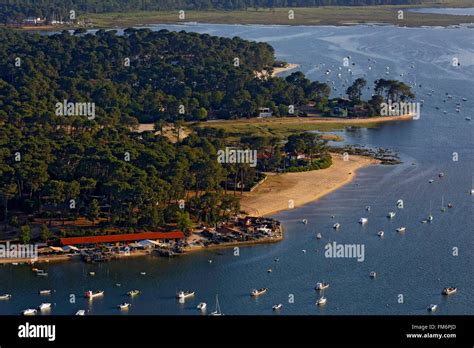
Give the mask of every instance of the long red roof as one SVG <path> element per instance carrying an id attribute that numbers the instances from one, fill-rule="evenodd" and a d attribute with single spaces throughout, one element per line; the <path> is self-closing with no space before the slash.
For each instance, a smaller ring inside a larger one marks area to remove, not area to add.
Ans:
<path id="1" fill-rule="evenodd" d="M 185 237 L 183 231 L 175 231 L 173 232 L 146 232 L 127 234 L 119 234 L 99 236 L 74 237 L 64 238 L 60 239 L 62 245 L 92 244 L 105 243 L 121 242 L 130 241 L 147 240 L 180 239 Z"/>

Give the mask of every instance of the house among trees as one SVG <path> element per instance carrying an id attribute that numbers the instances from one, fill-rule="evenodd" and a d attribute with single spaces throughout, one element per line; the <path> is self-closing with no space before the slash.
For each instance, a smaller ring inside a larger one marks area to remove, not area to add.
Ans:
<path id="1" fill-rule="evenodd" d="M 24 25 L 41 25 L 45 24 L 46 20 L 45 18 L 33 17 L 29 17 L 23 20 L 23 22 Z"/>

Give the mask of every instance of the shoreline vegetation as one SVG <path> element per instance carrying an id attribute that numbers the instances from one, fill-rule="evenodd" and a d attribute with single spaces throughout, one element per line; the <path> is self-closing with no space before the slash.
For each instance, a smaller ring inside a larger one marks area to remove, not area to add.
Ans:
<path id="1" fill-rule="evenodd" d="M 269 216 L 285 210 L 294 209 L 289 207 L 289 201 L 292 200 L 295 208 L 314 202 L 351 182 L 355 177 L 358 170 L 381 162 L 369 157 L 353 155 L 349 156 L 345 162 L 342 155 L 332 153 L 332 164 L 329 168 L 312 171 L 293 173 L 275 174 L 269 173 L 266 181 L 253 192 L 244 194 L 244 196 L 241 200 L 241 209 L 250 215 L 255 216 Z"/>
<path id="2" fill-rule="evenodd" d="M 84 28 L 97 29 L 155 25 L 160 24 L 183 24 L 198 23 L 221 24 L 266 25 L 281 25 L 298 26 L 302 25 L 317 26 L 344 26 L 365 24 L 370 25 L 393 25 L 410 27 L 433 26 L 447 27 L 465 24 L 470 24 L 474 22 L 472 16 L 464 15 L 454 15 L 423 13 L 409 11 L 413 9 L 426 8 L 470 8 L 473 4 L 463 0 L 454 0 L 441 2 L 426 2 L 420 5 L 385 5 L 363 6 L 327 6 L 315 7 L 255 8 L 224 10 L 184 10 L 185 17 L 180 19 L 178 10 L 113 12 L 99 13 L 86 13 L 82 14 L 87 20 L 86 25 L 83 20 L 81 25 L 49 25 L 37 26 L 31 25 L 17 26 L 24 30 L 55 30 Z M 293 19 L 289 19 L 289 10 L 295 11 Z M 403 19 L 399 19 L 398 11 L 403 10 Z"/>
<path id="3" fill-rule="evenodd" d="M 267 118 L 237 119 L 239 120 L 219 120 L 196 123 L 193 127 L 202 128 L 212 128 L 225 131 L 231 137 L 238 137 L 251 135 L 254 136 L 286 136 L 298 131 L 319 131 L 324 132 L 340 130 L 349 127 L 357 127 L 372 128 L 384 123 L 412 121 L 414 116 L 409 114 L 397 116 L 381 116 L 361 118 L 323 117 L 289 117 Z"/>

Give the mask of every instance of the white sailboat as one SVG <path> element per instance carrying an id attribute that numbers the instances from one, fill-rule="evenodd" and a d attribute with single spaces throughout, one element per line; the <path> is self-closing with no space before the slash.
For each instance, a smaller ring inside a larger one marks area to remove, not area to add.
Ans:
<path id="1" fill-rule="evenodd" d="M 444 196 L 443 194 L 442 199 L 441 211 L 444 212 L 446 211 L 446 207 L 444 205 Z"/>
<path id="2" fill-rule="evenodd" d="M 218 295 L 216 295 L 216 310 L 210 313 L 211 316 L 221 316 L 223 315 L 221 311 L 218 299 Z"/>

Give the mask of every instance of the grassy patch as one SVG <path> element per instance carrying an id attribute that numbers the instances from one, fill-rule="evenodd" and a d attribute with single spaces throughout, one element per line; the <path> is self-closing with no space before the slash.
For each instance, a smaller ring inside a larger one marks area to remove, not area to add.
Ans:
<path id="1" fill-rule="evenodd" d="M 303 122 L 299 119 L 295 118 L 279 118 L 281 119 L 263 120 L 252 119 L 248 120 L 224 121 L 195 123 L 192 127 L 206 127 L 218 129 L 222 129 L 230 138 L 237 139 L 243 136 L 274 136 L 283 138 L 295 133 L 314 130 L 315 131 L 326 132 L 340 130 L 344 129 L 349 126 L 354 127 L 372 128 L 378 126 L 377 122 L 369 123 L 371 122 L 352 123 L 348 124 L 343 121 L 337 121 L 321 123 L 317 121 L 313 122 L 309 121 Z M 343 138 L 336 136 L 330 136 L 331 140 L 339 141 Z"/>
<path id="2" fill-rule="evenodd" d="M 463 23 L 472 22 L 472 16 L 455 16 L 432 14 L 422 14 L 405 11 L 403 20 L 398 20 L 398 10 L 402 9 L 431 6 L 442 7 L 455 7 L 472 6 L 472 2 L 465 0 L 439 0 L 431 2 L 427 2 L 422 6 L 377 6 L 355 7 L 335 7 L 293 8 L 294 14 L 294 19 L 288 19 L 288 8 L 234 10 L 236 11 L 219 11 L 215 10 L 205 11 L 186 11 L 184 20 L 178 19 L 178 11 L 142 11 L 123 13 L 87 14 L 96 27 L 122 27 L 164 23 L 197 22 L 231 24 L 270 24 L 293 25 L 340 25 L 364 23 L 386 23 L 405 26 L 417 26 L 428 25 L 445 26 Z"/>

